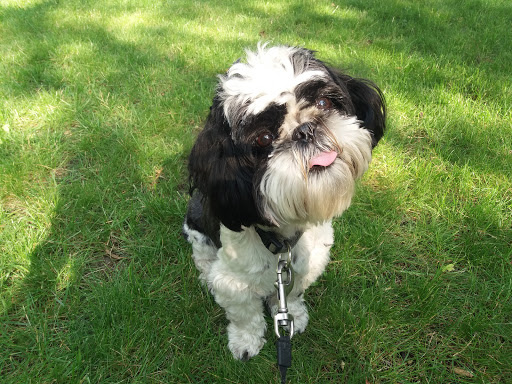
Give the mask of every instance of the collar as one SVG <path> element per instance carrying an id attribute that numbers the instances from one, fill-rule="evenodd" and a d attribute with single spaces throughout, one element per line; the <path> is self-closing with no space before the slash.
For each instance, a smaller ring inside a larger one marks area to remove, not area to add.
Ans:
<path id="1" fill-rule="evenodd" d="M 268 231 L 258 227 L 254 227 L 259 236 L 262 242 L 267 249 L 274 254 L 282 253 L 287 251 L 288 247 L 293 248 L 297 243 L 302 236 L 303 232 L 297 231 L 292 237 L 288 238 L 281 235 L 273 231 Z"/>

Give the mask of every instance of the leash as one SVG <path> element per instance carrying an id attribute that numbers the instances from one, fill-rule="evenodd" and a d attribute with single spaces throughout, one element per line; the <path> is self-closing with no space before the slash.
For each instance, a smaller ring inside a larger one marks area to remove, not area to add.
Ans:
<path id="1" fill-rule="evenodd" d="M 275 285 L 277 293 L 278 305 L 278 311 L 274 318 L 274 328 L 277 339 L 276 343 L 277 357 L 277 363 L 281 378 L 281 384 L 285 384 L 287 369 L 291 367 L 292 353 L 291 339 L 294 334 L 294 327 L 293 316 L 289 314 L 286 301 L 286 297 L 291 291 L 293 287 L 293 281 L 292 258 L 291 250 L 298 242 L 304 232 L 297 231 L 291 238 L 286 238 L 273 231 L 268 231 L 256 226 L 256 231 L 265 247 L 271 252 L 278 255 L 277 274 L 277 278 Z"/>
<path id="2" fill-rule="evenodd" d="M 278 338 L 276 342 L 277 356 L 277 362 L 281 377 L 281 383 L 286 384 L 286 374 L 287 370 L 291 365 L 292 358 L 291 351 L 291 339 L 294 334 L 294 327 L 293 316 L 289 314 L 286 301 L 286 297 L 291 291 L 293 287 L 293 272 L 291 264 L 292 260 L 291 253 L 291 248 L 288 242 L 284 241 L 287 248 L 287 256 L 284 260 L 284 253 L 279 254 L 277 269 L 277 278 L 275 285 L 277 291 L 278 307 L 278 311 L 274 318 L 274 330 Z M 282 277 L 286 274 L 286 278 Z M 287 329 L 289 330 L 287 334 Z"/>

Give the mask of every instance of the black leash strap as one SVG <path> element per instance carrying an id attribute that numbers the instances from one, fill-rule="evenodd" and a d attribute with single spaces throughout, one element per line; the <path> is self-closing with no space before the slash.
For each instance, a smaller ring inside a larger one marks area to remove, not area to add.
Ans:
<path id="1" fill-rule="evenodd" d="M 286 376 L 287 370 L 291 365 L 292 358 L 291 349 L 291 340 L 289 335 L 283 335 L 276 340 L 277 357 L 277 362 L 281 377 L 281 384 L 286 384 Z"/>

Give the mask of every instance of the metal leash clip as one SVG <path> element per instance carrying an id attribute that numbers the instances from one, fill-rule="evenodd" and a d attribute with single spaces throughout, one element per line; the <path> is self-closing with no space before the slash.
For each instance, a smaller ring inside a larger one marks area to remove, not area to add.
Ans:
<path id="1" fill-rule="evenodd" d="M 275 286 L 277 290 L 278 306 L 278 311 L 274 317 L 275 333 L 279 339 L 281 336 L 279 331 L 279 327 L 289 327 L 289 334 L 290 340 L 294 333 L 293 315 L 289 314 L 286 301 L 286 296 L 290 293 L 293 288 L 293 271 L 291 267 L 292 258 L 291 253 L 291 248 L 287 242 L 287 258 L 283 259 L 284 253 L 279 254 L 277 269 L 277 279 L 275 283 Z M 283 274 L 286 274 L 286 280 L 283 279 Z"/>

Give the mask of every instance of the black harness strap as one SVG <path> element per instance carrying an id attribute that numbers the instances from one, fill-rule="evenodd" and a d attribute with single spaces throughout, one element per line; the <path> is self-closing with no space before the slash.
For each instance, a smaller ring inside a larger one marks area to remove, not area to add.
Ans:
<path id="1" fill-rule="evenodd" d="M 304 232 L 297 231 L 292 238 L 286 238 L 275 232 L 271 231 L 264 230 L 258 227 L 255 227 L 256 231 L 260 237 L 262 242 L 268 250 L 274 254 L 282 253 L 288 251 L 288 247 L 293 248 L 297 243 L 301 237 Z"/>

